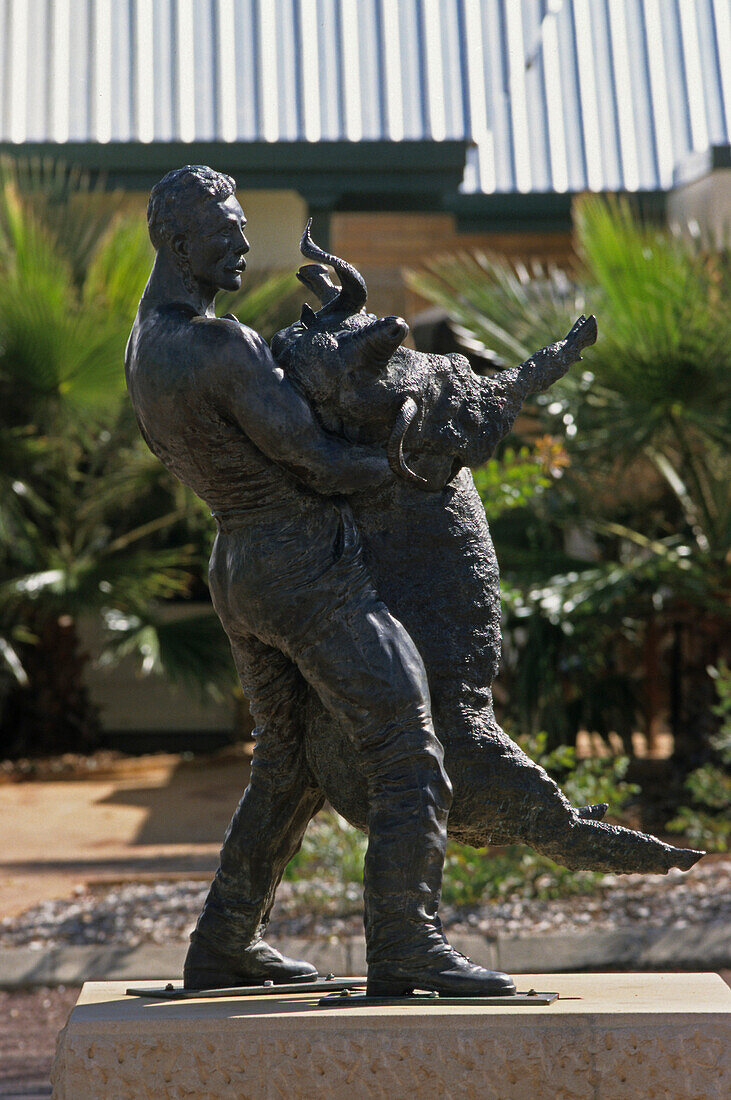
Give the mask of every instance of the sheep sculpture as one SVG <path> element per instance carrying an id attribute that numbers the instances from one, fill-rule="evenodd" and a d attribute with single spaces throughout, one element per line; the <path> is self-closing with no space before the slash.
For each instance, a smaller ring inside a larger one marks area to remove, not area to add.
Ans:
<path id="1" fill-rule="evenodd" d="M 368 291 L 360 273 L 347 262 L 318 248 L 306 227 L 300 250 L 311 263 L 301 268 L 298 277 L 323 303 L 317 313 L 305 304 L 300 320 L 275 336 L 271 349 L 284 371 L 306 396 L 324 427 L 358 443 L 385 446 L 397 477 L 391 485 L 349 499 L 363 541 L 368 565 L 380 596 L 413 637 L 427 669 L 436 732 L 445 750 L 445 765 L 455 791 L 448 826 L 450 836 L 469 845 L 524 843 L 569 868 L 613 872 L 667 872 L 672 866 L 688 870 L 703 853 L 669 846 L 653 836 L 602 822 L 606 805 L 574 808 L 555 783 L 501 728 L 494 715 L 491 685 L 499 669 L 501 643 L 499 573 L 488 524 L 469 469 L 485 461 L 510 430 L 525 398 L 559 379 L 597 337 L 596 318 L 581 317 L 564 339 L 540 350 L 519 366 L 490 376 L 478 376 L 461 354 L 424 354 L 401 346 L 409 327 L 398 317 L 377 318 L 363 311 Z M 332 806 L 355 827 L 367 829 L 367 785 L 351 743 L 311 690 L 307 702 L 307 760 Z M 336 272 L 341 287 L 333 285 L 327 268 Z"/>

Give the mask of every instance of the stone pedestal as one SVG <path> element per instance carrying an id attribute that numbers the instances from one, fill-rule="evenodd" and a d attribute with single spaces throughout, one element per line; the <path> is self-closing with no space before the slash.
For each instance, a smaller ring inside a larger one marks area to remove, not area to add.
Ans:
<path id="1" fill-rule="evenodd" d="M 87 983 L 59 1039 L 53 1081 L 56 1100 L 138 1100 L 168 1098 L 348 1100 L 376 1097 L 405 1100 L 420 1096 L 484 1100 L 538 1100 L 548 1096 L 579 1100 L 653 1100 L 720 1100 L 731 1095 L 729 1023 L 731 992 L 717 974 L 546 974 L 515 977 L 518 989 L 558 990 L 561 999 L 548 1007 L 481 1007 L 471 1006 L 318 1008 L 313 996 L 162 1002 L 125 996 L 126 982 Z M 161 987 L 165 978 L 148 984 Z"/>

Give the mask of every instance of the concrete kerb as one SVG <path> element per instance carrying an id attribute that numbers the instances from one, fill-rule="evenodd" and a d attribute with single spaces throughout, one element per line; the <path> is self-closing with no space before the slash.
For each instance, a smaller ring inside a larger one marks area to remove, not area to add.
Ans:
<path id="1" fill-rule="evenodd" d="M 731 956 L 731 938 L 728 928 L 719 922 L 676 928 L 627 928 L 605 931 L 514 937 L 498 936 L 496 943 L 496 963 L 499 970 L 521 972 L 559 972 L 593 970 L 607 968 L 627 970 L 695 970 L 718 970 L 728 967 Z"/>
<path id="2" fill-rule="evenodd" d="M 728 929 L 717 923 L 677 929 L 631 929 L 518 937 L 500 936 L 491 941 L 478 934 L 451 935 L 450 939 L 456 948 L 489 968 L 516 973 L 576 972 L 605 969 L 638 970 L 719 970 L 731 967 L 731 940 Z M 65 945 L 44 949 L 13 947 L 0 949 L 0 989 L 52 985 L 75 985 L 87 981 L 144 979 L 152 974 L 181 974 L 186 943 L 162 945 L 148 944 L 128 949 L 121 945 Z M 277 941 L 277 946 L 288 955 L 309 959 L 322 974 L 357 974 L 365 972 L 365 945 L 362 937 L 348 937 L 336 940 L 287 939 Z"/>

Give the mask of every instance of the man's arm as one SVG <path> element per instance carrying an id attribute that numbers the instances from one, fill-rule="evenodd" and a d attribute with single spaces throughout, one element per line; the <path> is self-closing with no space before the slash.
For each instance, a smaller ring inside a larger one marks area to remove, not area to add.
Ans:
<path id="1" fill-rule="evenodd" d="M 234 320 L 202 320 L 203 325 L 216 327 L 213 340 L 217 362 L 208 374 L 211 396 L 220 411 L 234 419 L 248 437 L 265 455 L 297 477 L 307 487 L 325 495 L 356 492 L 377 486 L 393 478 L 384 453 L 349 443 L 327 433 L 317 422 L 307 401 L 291 384 L 275 361 L 267 344 L 258 334 Z"/>

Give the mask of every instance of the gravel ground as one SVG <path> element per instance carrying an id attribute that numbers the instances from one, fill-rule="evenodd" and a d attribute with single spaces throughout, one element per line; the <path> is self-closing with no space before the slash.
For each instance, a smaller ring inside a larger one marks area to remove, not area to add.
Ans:
<path id="1" fill-rule="evenodd" d="M 645 927 L 682 928 L 700 923 L 731 922 L 731 859 L 713 858 L 695 867 L 688 875 L 674 870 L 666 876 L 606 876 L 600 891 L 593 895 L 551 900 L 517 898 L 459 910 L 442 906 L 442 917 L 447 928 L 478 932 L 487 936 L 616 929 L 640 923 Z M 123 944 L 130 948 L 145 943 L 168 943 L 184 941 L 194 924 L 207 892 L 207 884 L 197 880 L 155 883 L 127 883 L 112 887 L 82 889 L 71 900 L 49 901 L 0 922 L 0 946 L 29 946 L 41 949 L 60 944 Z M 325 883 L 284 883 L 278 894 L 278 904 L 270 926 L 272 936 L 340 936 L 362 934 L 360 887 L 350 885 L 345 889 Z"/>
<path id="2" fill-rule="evenodd" d="M 680 929 L 693 925 L 720 922 L 731 924 L 731 860 L 714 860 L 698 866 L 689 874 L 674 869 L 665 876 L 627 875 L 623 876 L 606 875 L 598 894 L 545 901 L 537 899 L 508 900 L 461 913 L 454 911 L 445 915 L 451 927 L 494 935 L 499 932 L 506 935 L 598 930 L 608 931 L 639 924 L 646 928 L 661 927 Z"/>

